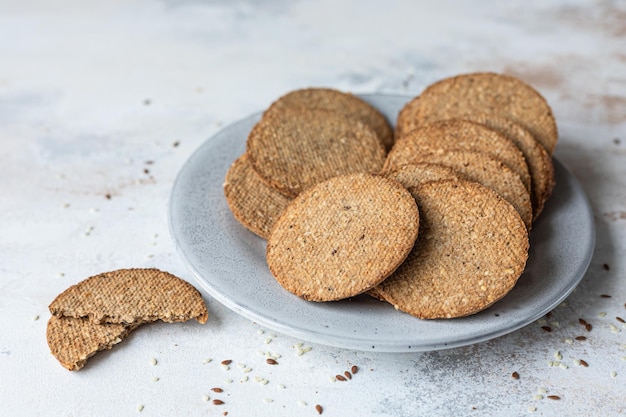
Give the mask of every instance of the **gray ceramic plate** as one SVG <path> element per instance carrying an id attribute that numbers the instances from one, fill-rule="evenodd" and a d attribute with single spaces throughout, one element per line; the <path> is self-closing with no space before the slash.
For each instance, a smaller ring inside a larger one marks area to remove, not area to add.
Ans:
<path id="1" fill-rule="evenodd" d="M 265 259 L 265 242 L 248 231 L 232 217 L 223 195 L 222 186 L 226 172 L 232 162 L 244 152 L 247 134 L 261 116 L 256 114 L 226 128 L 207 141 L 191 156 L 177 177 L 171 194 L 169 218 L 171 234 L 184 261 L 203 290 L 230 309 L 268 328 L 307 341 L 349 349 L 394 352 L 437 350 L 476 343 L 507 334 L 538 319 L 563 301 L 581 280 L 589 264 L 595 241 L 595 231 L 591 208 L 577 180 L 555 159 L 556 186 L 553 194 L 531 232 L 531 248 L 526 270 L 515 288 L 504 298 L 488 309 L 473 316 L 458 319 L 424 321 L 397 311 L 389 305 L 363 295 L 350 300 L 328 303 L 307 302 L 282 289 L 269 272 Z M 394 121 L 399 110 L 410 98 L 401 96 L 371 94 L 361 96 Z"/>

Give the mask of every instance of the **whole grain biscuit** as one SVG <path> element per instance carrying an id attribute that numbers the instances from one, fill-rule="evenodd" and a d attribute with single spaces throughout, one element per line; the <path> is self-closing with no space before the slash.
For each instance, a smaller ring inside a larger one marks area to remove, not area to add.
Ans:
<path id="1" fill-rule="evenodd" d="M 514 286 L 524 270 L 528 255 L 529 244 L 527 231 L 517 212 L 493 191 L 474 182 L 443 180 L 425 183 L 411 190 L 420 210 L 420 233 L 414 248 L 405 262 L 386 280 L 377 287 L 380 294 L 398 309 L 423 319 L 450 318 L 471 315 L 488 307 L 506 295 Z"/>
<path id="2" fill-rule="evenodd" d="M 510 119 L 527 129 L 551 155 L 554 151 L 558 138 L 557 126 L 551 109 L 547 102 L 533 87 L 517 78 L 501 74 L 484 72 L 464 74 L 444 79 L 431 85 L 412 101 L 399 113 L 396 130 L 407 132 L 423 124 L 437 120 L 456 118 L 464 114 L 477 111 L 501 115 Z"/>
<path id="3" fill-rule="evenodd" d="M 442 151 L 429 153 L 425 152 L 415 153 L 411 159 L 407 160 L 403 159 L 403 163 L 427 162 L 440 164 L 450 167 L 463 175 L 466 179 L 477 182 L 495 191 L 516 209 L 530 231 L 532 224 L 533 214 L 529 194 L 518 176 L 503 164 L 485 153 L 461 150 L 453 150 L 451 151 Z M 389 165 L 387 169 L 393 169 Z"/>
<path id="4" fill-rule="evenodd" d="M 100 324 L 94 323 L 85 318 L 79 318 L 51 316 L 48 322 L 46 336 L 50 350 L 54 357 L 68 370 L 78 370 L 84 367 L 88 359 L 100 351 L 111 348 L 126 337 L 134 327 L 121 324 Z"/>
<path id="5" fill-rule="evenodd" d="M 171 274 L 155 269 L 123 269 L 92 276 L 70 287 L 54 299 L 49 308 L 52 315 L 79 318 L 88 317 L 93 323 L 114 323 L 133 325 L 160 320 L 168 322 L 179 322 L 195 319 L 201 323 L 206 323 L 208 315 L 206 306 L 199 292 L 187 282 Z"/>
<path id="6" fill-rule="evenodd" d="M 466 150 L 483 152 L 502 162 L 514 172 L 519 175 L 526 188 L 530 190 L 530 176 L 525 158 L 519 148 L 509 139 L 482 124 L 460 119 L 451 119 L 426 124 L 407 133 L 398 139 L 397 143 L 387 157 L 387 163 L 400 164 L 417 152 L 432 152 L 438 150 Z"/>
<path id="7" fill-rule="evenodd" d="M 413 246 L 419 229 L 419 213 L 414 199 L 408 191 L 397 182 L 383 177 L 361 173 L 332 178 L 307 190 L 292 201 L 275 224 L 268 241 L 266 256 L 271 273 L 285 289 L 307 300 L 316 301 L 333 301 L 357 295 L 377 285 L 391 274 L 404 260 Z"/>
<path id="8" fill-rule="evenodd" d="M 381 174 L 387 177 L 397 181 L 403 185 L 406 189 L 417 186 L 425 182 L 448 179 L 454 180 L 460 178 L 461 174 L 451 168 L 444 165 L 425 162 L 417 162 L 419 163 L 402 165 L 393 169 L 392 171 Z"/>
<path id="9" fill-rule="evenodd" d="M 273 103 L 264 114 L 270 114 L 277 111 L 280 112 L 286 109 L 304 108 L 309 109 L 320 109 L 334 111 L 348 117 L 356 118 L 371 128 L 377 135 L 388 151 L 394 143 L 393 131 L 389 123 L 383 114 L 374 107 L 360 98 L 349 93 L 345 93 L 336 89 L 324 88 L 306 88 L 292 91 L 282 96 Z"/>
<path id="10" fill-rule="evenodd" d="M 337 112 L 315 109 L 285 109 L 264 116 L 254 127 L 249 134 L 246 146 L 246 154 L 253 169 L 271 186 L 288 195 L 295 196 L 304 190 L 320 182 L 336 176 L 360 172 L 377 173 L 383 165 L 386 154 L 385 149 L 374 132 L 360 121 L 342 116 Z"/>
<path id="11" fill-rule="evenodd" d="M 227 203 L 235 218 L 245 227 L 262 238 L 267 239 L 275 222 L 292 199 L 284 195 L 264 182 L 251 167 L 245 154 L 233 163 L 227 172 L 224 185 L 224 191 Z"/>
<path id="12" fill-rule="evenodd" d="M 474 112 L 463 115 L 462 118 L 483 124 L 488 127 L 498 132 L 509 139 L 516 144 L 524 156 L 527 164 L 531 179 L 531 199 L 533 207 L 533 219 L 535 220 L 541 212 L 545 203 L 551 194 L 554 186 L 554 171 L 552 158 L 541 144 L 522 126 L 503 116 L 481 112 Z"/>

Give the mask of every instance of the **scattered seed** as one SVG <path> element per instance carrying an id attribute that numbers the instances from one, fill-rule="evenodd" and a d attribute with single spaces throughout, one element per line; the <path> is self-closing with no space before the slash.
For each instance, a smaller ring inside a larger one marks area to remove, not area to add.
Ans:
<path id="1" fill-rule="evenodd" d="M 603 264 L 603 269 L 607 271 L 611 270 L 610 269 L 610 266 L 606 263 Z"/>
<path id="2" fill-rule="evenodd" d="M 272 338 L 269 338 L 269 337 L 265 339 L 264 344 L 266 344 L 266 345 L 271 343 L 272 342 Z"/>
<path id="3" fill-rule="evenodd" d="M 585 326 L 586 331 L 590 332 L 592 329 L 592 325 L 589 323 L 588 322 Z"/>
<path id="4" fill-rule="evenodd" d="M 303 406 L 307 406 L 307 403 L 305 401 L 301 400 L 299 400 L 298 403 L 298 405 Z"/>
<path id="5" fill-rule="evenodd" d="M 599 312 L 598 315 L 600 317 L 605 317 L 607 313 L 605 312 Z"/>
<path id="6" fill-rule="evenodd" d="M 181 144 L 180 143 L 179 141 L 175 141 L 173 144 L 173 147 L 177 147 Z"/>
<path id="7" fill-rule="evenodd" d="M 323 412 L 323 407 L 321 405 L 317 404 L 315 406 L 315 411 L 316 409 L 317 413 L 321 415 Z"/>
<path id="8" fill-rule="evenodd" d="M 336 378 L 334 376 L 330 376 L 329 379 L 331 382 L 336 382 Z"/>
<path id="9" fill-rule="evenodd" d="M 615 371 L 611 371 L 610 376 L 611 374 L 611 377 L 615 378 L 617 376 L 617 372 Z"/>
<path id="10" fill-rule="evenodd" d="M 538 324 L 543 325 L 547 324 L 548 322 L 547 320 L 542 318 L 543 319 L 539 319 L 538 322 L 537 320 Z"/>
<path id="11" fill-rule="evenodd" d="M 573 339 L 569 338 L 565 338 L 567 339 L 564 339 L 564 343 L 572 345 L 570 344 L 573 344 Z"/>
<path id="12" fill-rule="evenodd" d="M 552 332 L 552 328 L 548 326 L 542 326 L 541 329 L 547 332 Z"/>
<path id="13" fill-rule="evenodd" d="M 575 340 L 579 341 L 583 341 L 587 340 L 587 337 L 583 336 L 579 336 L 575 337 Z"/>
<path id="14" fill-rule="evenodd" d="M 211 402 L 215 405 L 223 405 L 224 403 L 223 401 L 218 399 L 215 399 Z"/>
<path id="15" fill-rule="evenodd" d="M 534 406 L 529 406 L 528 409 L 529 412 L 534 412 L 538 409 Z"/>
<path id="16" fill-rule="evenodd" d="M 550 324 L 554 327 L 560 327 L 560 323 L 557 321 L 551 321 Z"/>
<path id="17" fill-rule="evenodd" d="M 232 360 L 228 359 L 229 360 L 224 360 L 220 363 L 223 365 L 230 365 L 232 362 Z"/>
<path id="18" fill-rule="evenodd" d="M 229 384 L 233 383 L 233 379 L 227 379 L 226 378 L 225 383 Z"/>
<path id="19" fill-rule="evenodd" d="M 211 388 L 211 391 L 219 393 L 222 393 L 223 391 L 223 389 L 218 387 L 213 387 L 215 388 Z"/>
<path id="20" fill-rule="evenodd" d="M 516 372 L 514 372 L 511 374 L 512 378 L 516 379 L 516 380 L 520 378 L 520 377 L 519 373 L 515 371 Z"/>
<path id="21" fill-rule="evenodd" d="M 269 398 L 265 398 L 262 400 L 266 403 L 272 403 L 273 401 L 273 399 Z"/>
<path id="22" fill-rule="evenodd" d="M 338 374 L 338 375 L 335 376 L 336 379 L 340 381 L 347 381 L 347 379 L 343 376 Z"/>
<path id="23" fill-rule="evenodd" d="M 249 378 L 247 377 L 249 376 L 243 376 L 240 381 L 240 382 L 244 383 L 242 382 L 247 382 Z"/>
<path id="24" fill-rule="evenodd" d="M 202 397 L 205 402 L 208 402 L 210 399 L 209 395 L 205 395 Z"/>
<path id="25" fill-rule="evenodd" d="M 556 351 L 554 354 L 554 356 L 557 360 L 561 360 L 562 358 L 562 353 L 561 355 L 560 351 Z"/>
<path id="26" fill-rule="evenodd" d="M 151 365 L 155 366 L 158 363 L 156 358 L 151 358 L 150 361 Z"/>
<path id="27" fill-rule="evenodd" d="M 283 384 L 278 384 L 278 388 L 280 389 L 284 389 L 287 387 Z"/>
<path id="28" fill-rule="evenodd" d="M 613 324 L 610 324 L 610 328 L 613 333 L 618 333 L 622 331 L 618 328 L 618 327 Z"/>
<path id="29" fill-rule="evenodd" d="M 541 400 L 543 399 L 543 395 L 539 394 L 536 394 L 533 398 L 536 400 Z"/>
<path id="30" fill-rule="evenodd" d="M 157 382 L 161 379 L 158 377 L 153 377 L 152 380 L 153 382 Z"/>
<path id="31" fill-rule="evenodd" d="M 352 374 L 356 374 L 357 373 L 359 369 L 358 366 L 354 365 L 351 368 L 351 370 Z"/>
<path id="32" fill-rule="evenodd" d="M 238 368 L 242 369 L 246 368 L 246 365 L 242 363 L 238 363 L 237 366 Z"/>
<path id="33" fill-rule="evenodd" d="M 547 393 L 547 389 L 542 387 L 540 387 L 539 389 L 538 387 L 538 392 L 542 394 L 543 394 Z"/>
<path id="34" fill-rule="evenodd" d="M 559 367 L 562 369 L 567 369 L 569 368 L 568 365 L 567 365 L 563 363 L 559 363 Z"/>
<path id="35" fill-rule="evenodd" d="M 586 360 L 580 359 L 579 362 L 579 364 L 585 367 L 588 367 L 589 366 L 588 362 L 584 361 Z"/>
<path id="36" fill-rule="evenodd" d="M 212 358 L 208 358 L 204 359 L 202 363 L 205 364 L 207 364 L 211 362 L 212 360 Z"/>
<path id="37" fill-rule="evenodd" d="M 112 198 L 112 197 L 110 193 L 106 193 L 108 194 L 105 194 L 105 198 L 109 200 Z"/>
<path id="38" fill-rule="evenodd" d="M 252 369 L 248 367 L 244 368 L 243 371 L 244 373 L 248 373 L 252 371 Z"/>
<path id="39" fill-rule="evenodd" d="M 33 315 L 33 321 L 38 321 L 40 317 L 39 315 L 35 315 L 34 317 Z"/>
<path id="40" fill-rule="evenodd" d="M 622 318 L 618 316 L 617 318 L 616 316 L 616 320 L 622 323 L 626 323 L 626 320 L 625 320 Z"/>
<path id="41" fill-rule="evenodd" d="M 137 410 L 138 412 L 142 412 L 144 408 L 144 406 L 145 405 L 142 404 L 138 405 Z"/>
<path id="42" fill-rule="evenodd" d="M 278 362 L 275 360 L 271 358 L 267 358 L 269 359 L 266 359 L 266 363 L 270 365 L 278 365 Z"/>
<path id="43" fill-rule="evenodd" d="M 607 294 L 601 294 L 600 297 L 603 298 L 612 298 L 612 296 Z"/>
<path id="44" fill-rule="evenodd" d="M 344 374 L 347 379 L 351 380 L 352 378 L 352 376 L 350 372 L 346 371 L 345 370 Z"/>
<path id="45" fill-rule="evenodd" d="M 548 395 L 547 398 L 553 400 L 560 400 L 561 398 L 559 396 L 555 395 Z"/>
<path id="46" fill-rule="evenodd" d="M 581 318 L 579 318 L 579 324 L 583 325 L 583 326 L 587 324 L 587 321 Z"/>

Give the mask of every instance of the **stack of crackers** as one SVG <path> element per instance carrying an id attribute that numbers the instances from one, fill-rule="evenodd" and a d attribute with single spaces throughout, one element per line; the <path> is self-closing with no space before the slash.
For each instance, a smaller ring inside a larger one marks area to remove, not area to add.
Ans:
<path id="1" fill-rule="evenodd" d="M 280 98 L 269 107 L 247 137 L 246 152 L 233 163 L 227 173 L 223 192 L 234 216 L 244 226 L 267 241 L 266 257 L 271 273 L 286 290 L 309 301 L 335 301 L 365 293 L 389 303 L 397 309 L 423 319 L 463 317 L 481 311 L 506 295 L 515 285 L 525 269 L 529 246 L 528 234 L 554 187 L 552 156 L 557 140 L 557 127 L 548 103 L 535 89 L 517 78 L 495 73 L 471 73 L 445 79 L 431 85 L 400 110 L 394 131 L 381 112 L 356 96 L 331 89 L 315 88 L 292 91 Z"/>

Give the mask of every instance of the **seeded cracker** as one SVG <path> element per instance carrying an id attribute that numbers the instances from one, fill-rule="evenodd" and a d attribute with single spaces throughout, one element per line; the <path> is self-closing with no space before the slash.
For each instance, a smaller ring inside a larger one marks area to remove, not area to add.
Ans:
<path id="1" fill-rule="evenodd" d="M 286 109 L 304 108 L 309 109 L 319 109 L 333 111 L 350 118 L 356 118 L 371 128 L 376 134 L 387 150 L 389 150 L 393 144 L 394 140 L 392 128 L 384 115 L 375 108 L 363 100 L 351 94 L 332 89 L 324 88 L 307 88 L 292 91 L 284 95 L 274 102 L 266 112 L 268 114 L 275 112 L 280 112 Z"/>
<path id="2" fill-rule="evenodd" d="M 251 166 L 266 182 L 286 195 L 295 196 L 304 190 L 318 183 L 339 175 L 361 172 L 376 173 L 381 169 L 386 155 L 386 151 L 377 136 L 368 126 L 357 120 L 344 117 L 335 112 L 315 109 L 285 109 L 267 114 L 257 123 L 249 134 L 246 146 L 246 153 Z"/>
<path id="3" fill-rule="evenodd" d="M 56 297 L 49 307 L 52 315 L 79 318 L 88 317 L 93 323 L 116 323 L 133 325 L 160 320 L 168 322 L 178 322 L 195 319 L 204 324 L 208 317 L 206 306 L 200 294 L 192 285 L 173 275 L 156 269 L 122 269 L 93 276 L 71 287 Z"/>
<path id="4" fill-rule="evenodd" d="M 486 308 L 503 297 L 513 288 L 524 269 L 528 255 L 529 242 L 526 228 L 514 209 L 494 192 L 474 182 L 445 180 L 426 183 L 410 190 L 417 201 L 420 211 L 420 234 L 410 255 L 394 274 L 377 287 L 385 298 L 398 309 L 420 318 L 428 319 L 461 317 L 475 313 Z"/>
<path id="5" fill-rule="evenodd" d="M 479 111 L 503 116 L 512 120 L 527 129 L 551 156 L 554 151 L 558 138 L 557 126 L 551 110 L 547 102 L 533 87 L 514 77 L 495 73 L 470 73 L 444 79 L 431 85 L 418 97 L 408 103 L 400 113 L 397 123 L 396 132 L 403 134 L 425 123 L 459 117 L 470 112 Z"/>
<path id="6" fill-rule="evenodd" d="M 432 163 L 438 163 L 450 167 L 463 175 L 466 179 L 478 182 L 482 185 L 495 191 L 516 209 L 529 230 L 532 225 L 532 207 L 530 201 L 530 196 L 519 177 L 500 162 L 483 153 L 459 150 L 439 152 L 428 153 L 416 151 L 408 160 L 402 160 L 403 163 L 413 163 L 425 161 Z M 390 153 L 390 159 L 397 160 L 393 155 L 395 148 Z M 391 170 L 391 165 L 386 168 Z"/>
<path id="7" fill-rule="evenodd" d="M 266 256 L 270 270 L 278 282 L 287 290 L 305 299 L 313 301 L 333 301 L 357 295 L 364 292 L 378 284 L 390 275 L 404 260 L 413 246 L 418 232 L 419 214 L 415 201 L 409 192 L 396 181 L 368 174 L 360 173 L 333 178 L 317 185 L 294 199 L 276 223 L 268 241 Z"/>
<path id="8" fill-rule="evenodd" d="M 227 173 L 224 188 L 225 197 L 230 209 L 234 216 L 241 224 L 260 237 L 267 239 L 273 225 L 292 198 L 287 197 L 268 185 L 257 175 L 248 162 L 245 153 L 233 163 Z"/>
<path id="9" fill-rule="evenodd" d="M 48 344 L 53 355 L 67 370 L 78 370 L 84 367 L 88 359 L 99 351 L 112 348 L 116 344 L 122 341 L 134 327 L 117 324 L 96 324 L 85 318 L 62 317 L 52 316 L 48 323 L 46 335 Z"/>
<path id="10" fill-rule="evenodd" d="M 530 177 L 527 164 L 521 151 L 511 140 L 484 125 L 461 119 L 451 119 L 426 124 L 402 136 L 398 141 L 388 156 L 386 163 L 397 163 L 398 158 L 402 159 L 416 152 L 426 152 L 456 150 L 467 150 L 485 153 L 500 161 L 519 176 L 527 190 L 530 190 Z"/>

